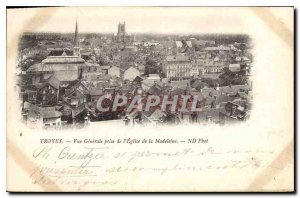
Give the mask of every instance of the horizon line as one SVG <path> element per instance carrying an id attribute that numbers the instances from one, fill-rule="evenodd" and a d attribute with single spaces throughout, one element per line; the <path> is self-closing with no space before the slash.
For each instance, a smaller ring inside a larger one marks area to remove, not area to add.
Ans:
<path id="1" fill-rule="evenodd" d="M 182 35 L 193 35 L 191 34 L 198 35 L 242 35 L 249 36 L 249 34 L 243 33 L 202 33 L 194 32 L 186 33 L 180 32 L 176 33 L 158 32 L 130 32 L 126 34 L 130 34 L 128 35 L 137 34 L 156 34 L 169 35 L 167 34 L 173 35 L 177 35 L 175 34 Z M 72 31 L 68 32 L 64 32 L 48 31 L 26 31 L 21 34 L 32 33 L 49 33 L 66 34 L 74 34 L 74 32 Z M 78 32 L 78 34 L 88 34 L 86 33 L 93 34 L 118 34 L 115 32 Z"/>

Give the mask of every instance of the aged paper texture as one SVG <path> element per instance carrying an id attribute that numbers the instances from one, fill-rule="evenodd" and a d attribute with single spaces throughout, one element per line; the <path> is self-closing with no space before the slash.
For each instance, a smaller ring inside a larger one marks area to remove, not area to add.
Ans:
<path id="1" fill-rule="evenodd" d="M 13 192 L 245 192 L 294 192 L 294 7 L 58 7 L 54 8 L 29 8 L 7 9 L 7 190 Z"/>

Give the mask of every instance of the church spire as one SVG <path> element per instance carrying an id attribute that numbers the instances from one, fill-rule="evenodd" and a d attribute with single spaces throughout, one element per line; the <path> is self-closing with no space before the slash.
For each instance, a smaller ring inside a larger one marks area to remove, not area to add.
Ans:
<path id="1" fill-rule="evenodd" d="M 76 21 L 75 31 L 74 44 L 74 55 L 76 56 L 80 56 L 79 40 L 78 35 L 78 30 L 77 19 Z"/>
<path id="2" fill-rule="evenodd" d="M 78 30 L 77 19 L 76 21 L 75 32 L 74 45 L 74 46 L 78 46 Z"/>

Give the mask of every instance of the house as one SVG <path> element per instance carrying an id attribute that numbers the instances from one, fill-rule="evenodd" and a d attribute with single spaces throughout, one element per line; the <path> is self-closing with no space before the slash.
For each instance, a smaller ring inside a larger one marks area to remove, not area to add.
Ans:
<path id="1" fill-rule="evenodd" d="M 138 65 L 138 70 L 142 73 L 140 74 L 144 74 L 145 73 L 145 69 L 146 69 L 145 65 Z"/>
<path id="2" fill-rule="evenodd" d="M 140 76 L 140 71 L 137 69 L 133 67 L 128 68 L 127 70 L 125 70 L 123 78 L 125 80 L 133 81 L 137 76 Z"/>
<path id="3" fill-rule="evenodd" d="M 153 95 L 157 95 L 157 96 L 161 94 L 162 92 L 162 87 L 158 84 L 155 83 L 155 84 L 151 86 L 151 87 L 148 91 L 147 90 L 148 94 Z"/>
<path id="4" fill-rule="evenodd" d="M 22 88 L 21 91 L 19 95 L 20 99 L 24 102 L 28 102 L 32 104 L 37 104 L 37 103 L 41 104 L 37 101 L 37 94 L 40 89 L 45 85 L 43 84 L 34 84 L 36 85 L 31 85 L 25 86 L 24 90 L 22 92 Z"/>
<path id="5" fill-rule="evenodd" d="M 160 109 L 158 108 L 156 108 L 151 114 L 147 116 L 148 119 L 155 122 L 163 121 L 167 116 L 167 113 L 166 113 Z"/>
<path id="6" fill-rule="evenodd" d="M 207 47 L 202 50 L 206 51 L 229 51 L 232 49 L 230 47 L 221 45 L 219 46 Z"/>
<path id="7" fill-rule="evenodd" d="M 243 56 L 245 57 L 237 57 L 236 56 L 235 61 L 245 63 L 251 63 L 251 60 L 247 57 Z"/>
<path id="8" fill-rule="evenodd" d="M 112 67 L 108 69 L 108 74 L 112 76 L 115 76 L 120 77 L 121 72 L 119 67 L 113 66 Z"/>
<path id="9" fill-rule="evenodd" d="M 89 92 L 87 88 L 79 81 L 70 89 L 66 89 L 65 92 L 65 93 L 62 97 L 63 101 L 72 106 L 75 107 L 79 106 L 87 102 L 87 96 Z"/>
<path id="10" fill-rule="evenodd" d="M 45 127 L 52 127 L 50 126 L 56 127 L 61 125 L 61 112 L 53 110 L 44 110 L 46 111 L 42 111 L 43 125 Z"/>
<path id="11" fill-rule="evenodd" d="M 133 81 L 132 83 L 135 85 L 139 85 L 140 86 L 141 85 L 143 80 L 145 79 L 139 76 L 137 76 Z"/>
<path id="12" fill-rule="evenodd" d="M 141 84 L 142 88 L 144 91 L 148 91 L 152 86 L 156 84 L 160 86 L 161 87 L 163 87 L 163 83 L 161 81 L 157 81 L 149 79 L 146 79 L 142 81 Z"/>
<path id="13" fill-rule="evenodd" d="M 171 94 L 172 96 L 179 95 L 185 95 L 186 94 L 186 90 L 178 87 L 173 87 L 172 91 L 171 89 Z"/>
<path id="14" fill-rule="evenodd" d="M 192 46 L 192 42 L 190 41 L 186 41 L 182 40 L 184 41 L 175 41 L 176 46 L 177 48 L 181 48 L 185 46 L 183 45 L 185 45 L 191 48 Z"/>
<path id="15" fill-rule="evenodd" d="M 52 76 L 53 77 L 50 77 L 46 83 L 38 90 L 36 98 L 37 98 L 37 104 L 39 104 L 42 106 L 53 106 L 57 105 L 58 101 L 59 92 L 59 88 L 60 82 L 56 77 Z"/>
<path id="16" fill-rule="evenodd" d="M 240 64 L 236 64 L 238 63 L 234 64 L 230 64 L 228 67 L 231 72 L 238 72 L 242 69 L 241 68 Z"/>
<path id="17" fill-rule="evenodd" d="M 247 111 L 246 113 L 245 108 L 239 105 L 232 102 L 227 102 L 225 106 L 226 115 L 231 117 L 231 118 L 239 120 L 243 120 L 246 119 L 247 115 Z"/>
<path id="18" fill-rule="evenodd" d="M 167 113 L 166 117 L 165 117 L 163 122 L 165 123 L 163 124 L 168 124 L 172 125 L 177 124 L 181 122 L 181 120 L 178 116 L 177 114 L 169 113 Z"/>
<path id="19" fill-rule="evenodd" d="M 100 66 L 101 70 L 103 70 L 105 74 L 107 74 L 109 69 L 112 68 L 108 65 L 102 65 Z"/>
<path id="20" fill-rule="evenodd" d="M 190 80 L 183 80 L 179 81 L 171 81 L 171 83 L 170 83 L 172 87 L 176 87 L 185 89 L 186 88 L 190 86 Z"/>
<path id="21" fill-rule="evenodd" d="M 225 109 L 221 107 L 219 108 L 202 108 L 204 109 L 197 114 L 197 118 L 199 122 L 220 122 L 220 118 L 219 116 L 220 114 L 224 114 L 225 113 Z"/>
<path id="22" fill-rule="evenodd" d="M 165 62 L 162 67 L 162 69 L 167 78 L 169 78 L 173 80 L 178 80 L 187 79 L 191 77 L 192 76 L 191 72 L 192 64 L 188 56 L 176 55 L 178 56 L 167 56 Z"/>
<path id="23" fill-rule="evenodd" d="M 72 112 L 72 116 L 73 122 L 78 123 L 86 123 L 88 122 L 90 118 L 89 119 L 90 114 L 93 114 L 92 110 L 90 109 L 86 103 L 82 104 L 74 108 Z"/>
<path id="24" fill-rule="evenodd" d="M 146 79 L 142 81 L 141 84 L 143 90 L 146 91 L 151 88 L 151 86 L 155 83 L 151 80 Z"/>
<path id="25" fill-rule="evenodd" d="M 149 77 L 146 79 L 156 81 L 160 81 L 161 79 L 159 75 L 160 74 L 149 74 Z"/>
<path id="26" fill-rule="evenodd" d="M 202 88 L 207 87 L 207 84 L 203 82 L 199 79 L 197 79 L 192 83 L 191 87 L 196 89 L 196 90 L 200 91 Z"/>
<path id="27" fill-rule="evenodd" d="M 26 70 L 26 74 L 30 77 L 31 83 L 32 84 L 40 83 L 47 79 L 53 75 L 53 72 L 51 71 L 44 70 L 42 65 L 41 63 L 37 63 L 37 64 L 32 65 Z"/>
<path id="28" fill-rule="evenodd" d="M 54 75 L 58 80 L 63 81 L 70 81 L 78 79 L 80 72 L 80 68 L 84 66 L 85 62 L 85 60 L 79 57 L 75 56 L 50 56 L 48 57 L 42 61 L 41 66 L 38 71 L 49 72 L 53 72 Z"/>
<path id="29" fill-rule="evenodd" d="M 217 89 L 223 93 L 227 94 L 225 95 L 233 96 L 235 95 L 239 92 L 248 92 L 250 89 L 251 88 L 247 85 L 230 85 L 228 86 L 218 87 Z"/>
<path id="30" fill-rule="evenodd" d="M 100 96 L 104 95 L 104 91 L 102 90 L 96 89 L 91 90 L 89 91 L 90 101 L 93 102 L 97 102 Z"/>
<path id="31" fill-rule="evenodd" d="M 22 114 L 23 118 L 24 121 L 28 121 L 35 122 L 39 120 L 41 115 L 42 108 L 28 102 L 24 102 L 22 110 Z"/>

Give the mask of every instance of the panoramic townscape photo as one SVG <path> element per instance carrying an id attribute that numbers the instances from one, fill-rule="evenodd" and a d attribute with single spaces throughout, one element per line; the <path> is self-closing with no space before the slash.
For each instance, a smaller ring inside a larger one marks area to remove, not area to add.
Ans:
<path id="1" fill-rule="evenodd" d="M 80 17 L 74 19 L 74 26 L 70 33 L 58 32 L 24 32 L 19 39 L 16 80 L 19 97 L 20 112 L 23 122 L 30 127 L 48 129 L 79 128 L 99 124 L 104 122 L 121 123 L 125 126 L 137 126 L 191 124 L 205 125 L 210 124 L 224 125 L 230 123 L 239 123 L 249 119 L 252 105 L 252 91 L 251 70 L 253 60 L 251 38 L 244 34 L 200 34 L 133 33 L 128 26 L 132 27 L 125 21 L 120 21 L 114 24 L 116 30 L 111 33 L 96 33 L 80 32 Z"/>

